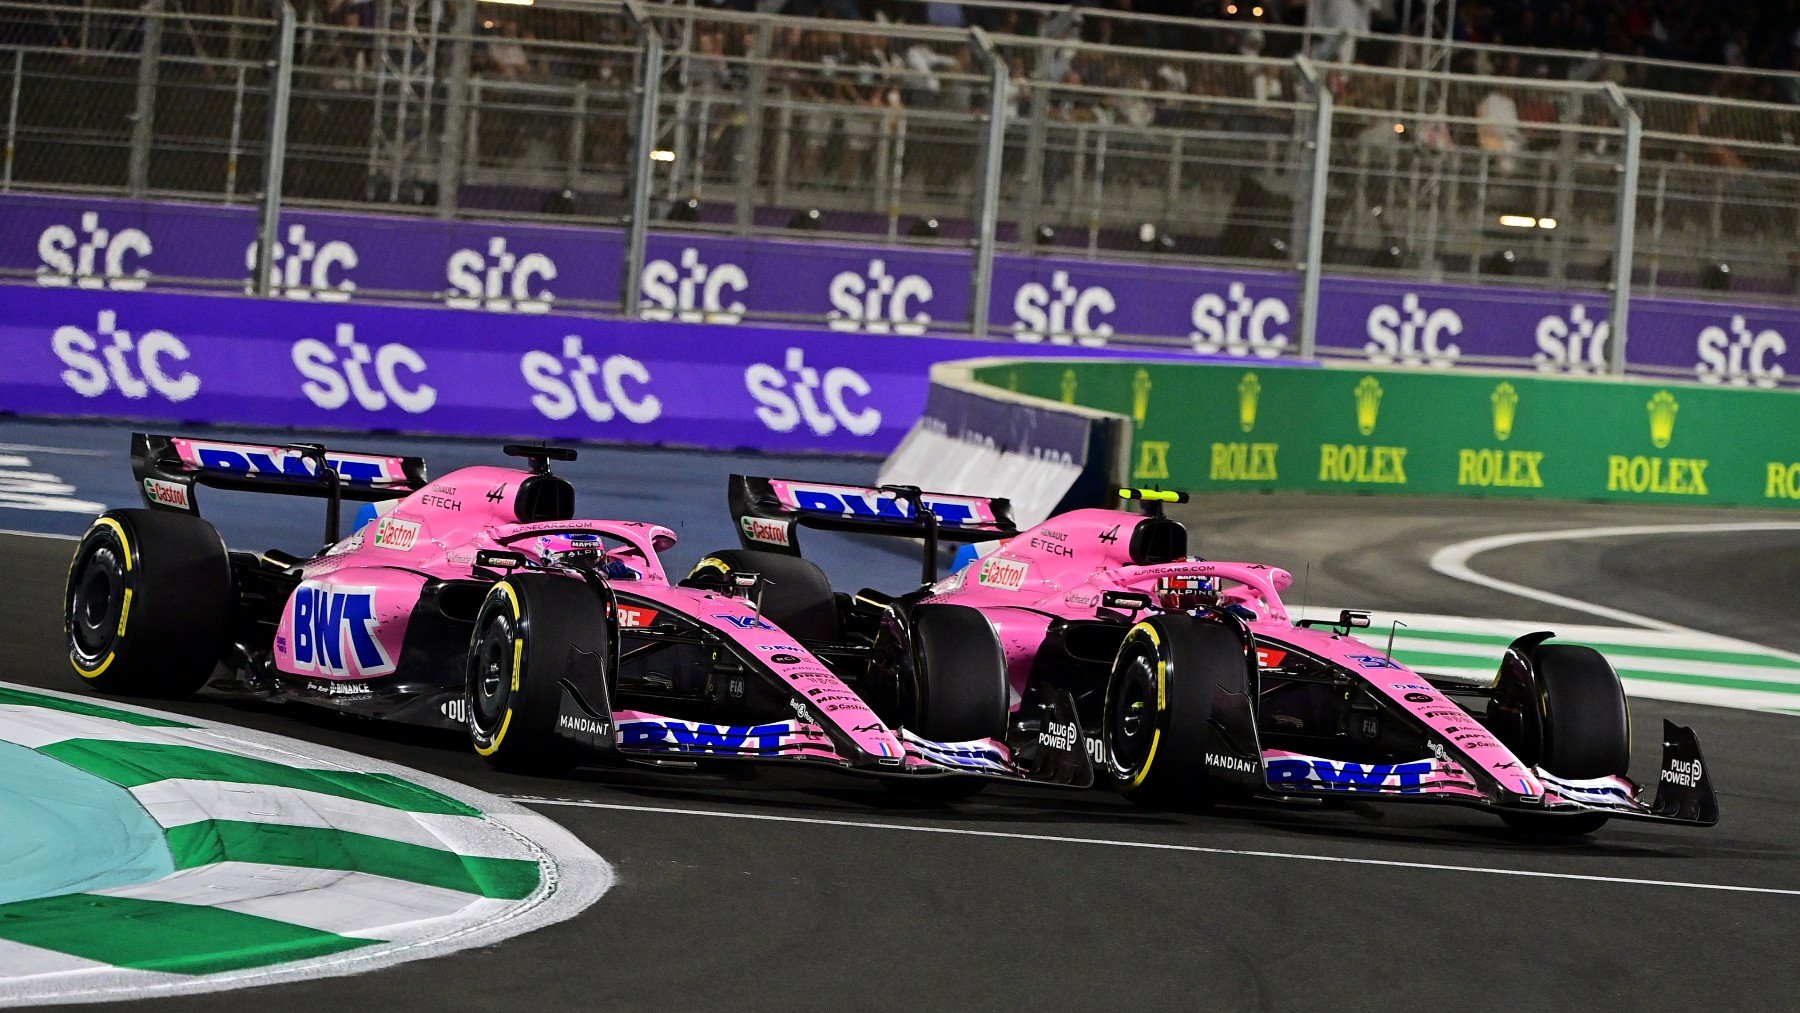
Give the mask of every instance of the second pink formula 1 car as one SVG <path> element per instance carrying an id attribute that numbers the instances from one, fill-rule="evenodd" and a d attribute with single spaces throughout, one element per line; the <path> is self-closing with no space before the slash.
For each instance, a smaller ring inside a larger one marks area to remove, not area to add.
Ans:
<path id="1" fill-rule="evenodd" d="M 1190 807 L 1228 798 L 1346 798 L 1458 804 L 1486 809 L 1521 831 L 1584 834 L 1617 817 L 1711 826 L 1718 818 L 1711 781 L 1692 730 L 1666 723 L 1654 797 L 1628 777 L 1631 729 L 1627 699 L 1615 670 L 1599 652 L 1536 633 L 1513 642 L 1490 683 L 1477 685 L 1420 674 L 1352 633 L 1369 625 L 1368 613 L 1346 611 L 1329 621 L 1297 622 L 1280 596 L 1292 581 L 1287 571 L 1258 563 L 1205 560 L 1190 554 L 1187 530 L 1160 509 L 1178 493 L 1120 490 L 1149 512 L 1081 508 L 1016 532 L 1005 500 L 733 476 L 729 496 L 745 546 L 704 558 L 691 578 L 723 584 L 742 571 L 774 580 L 765 613 L 794 630 L 888 721 L 934 737 L 1008 744 L 982 759 L 998 772 L 1077 742 L 1101 782 L 1155 803 Z M 822 573 L 798 556 L 804 527 L 922 538 L 928 584 L 901 596 L 834 594 Z M 938 542 L 997 541 L 1000 546 L 941 580 L 931 580 Z"/>

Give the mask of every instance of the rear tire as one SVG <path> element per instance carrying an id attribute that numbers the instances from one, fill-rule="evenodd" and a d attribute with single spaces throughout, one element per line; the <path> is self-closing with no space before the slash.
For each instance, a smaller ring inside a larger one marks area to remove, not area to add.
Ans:
<path id="1" fill-rule="evenodd" d="M 1132 627 L 1121 646 L 1107 690 L 1101 729 L 1113 785 L 1135 803 L 1186 809 L 1206 809 L 1227 793 L 1208 773 L 1205 762 L 1214 686 L 1224 685 L 1238 693 L 1248 692 L 1249 676 L 1244 646 L 1234 629 L 1219 624 L 1166 615 L 1150 618 Z"/>
<path id="2" fill-rule="evenodd" d="M 1010 717 L 1006 659 L 996 633 L 984 614 L 974 608 L 958 605 L 935 605 L 921 608 L 913 625 L 912 689 L 908 716 L 898 722 L 925 738 L 947 743 L 982 739 L 1004 739 Z M 947 800 L 971 797 L 986 788 L 988 779 L 977 777 L 947 777 L 924 779 L 884 779 L 888 788 L 906 796 Z"/>
<path id="3" fill-rule="evenodd" d="M 711 553 L 701 559 L 683 582 L 683 586 L 723 590 L 729 586 L 730 577 L 737 573 L 758 573 L 764 578 L 760 612 L 767 619 L 798 639 L 816 641 L 836 641 L 840 634 L 837 602 L 828 578 L 817 565 L 801 557 L 757 550 L 729 549 Z"/>
<path id="4" fill-rule="evenodd" d="M 555 735 L 561 701 L 561 681 L 569 671 L 573 651 L 580 650 L 606 664 L 610 658 L 608 632 L 601 603 L 591 588 L 576 579 L 548 574 L 515 574 L 493 585 L 478 612 L 467 663 L 467 698 L 468 728 L 472 746 L 492 767 L 513 772 L 552 773 L 572 765 L 573 751 Z"/>
<path id="5" fill-rule="evenodd" d="M 1535 650 L 1532 661 L 1540 692 L 1540 741 L 1536 757 L 1521 755 L 1521 759 L 1565 779 L 1588 779 L 1627 774 L 1630 760 L 1630 721 L 1628 704 L 1620 679 L 1606 658 L 1591 647 L 1569 644 L 1543 644 Z M 1563 837 L 1590 834 L 1607 824 L 1609 817 L 1598 812 L 1566 815 L 1506 812 L 1500 815 L 1509 827 L 1534 836 Z"/>
<path id="6" fill-rule="evenodd" d="M 207 684 L 225 650 L 233 604 L 233 580 L 226 548 L 214 526 L 197 516 L 144 509 L 123 509 L 103 513 L 82 537 L 73 556 L 65 592 L 65 636 L 73 669 L 86 685 L 105 693 L 177 698 L 190 696 Z"/>

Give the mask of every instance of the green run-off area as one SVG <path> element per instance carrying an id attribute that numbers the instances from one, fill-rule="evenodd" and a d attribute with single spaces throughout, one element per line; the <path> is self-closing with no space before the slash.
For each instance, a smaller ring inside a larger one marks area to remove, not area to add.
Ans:
<path id="1" fill-rule="evenodd" d="M 1800 392 L 1506 374 L 1446 373 L 1358 368 L 1302 369 L 1121 361 L 1037 361 L 984 365 L 975 378 L 998 388 L 1122 414 L 1133 419 L 1132 480 L 1195 491 L 1343 491 L 1800 507 Z"/>

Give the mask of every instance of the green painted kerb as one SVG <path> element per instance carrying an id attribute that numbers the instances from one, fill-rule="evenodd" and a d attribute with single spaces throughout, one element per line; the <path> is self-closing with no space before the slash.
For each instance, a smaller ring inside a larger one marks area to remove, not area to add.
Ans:
<path id="1" fill-rule="evenodd" d="M 975 379 L 999 388 L 1122 414 L 1133 418 L 1132 480 L 1192 491 L 1285 491 L 1394 493 L 1789 507 L 1800 507 L 1800 392 L 1634 381 L 1371 369 L 1282 369 L 1204 364 L 1019 360 L 976 368 Z"/>

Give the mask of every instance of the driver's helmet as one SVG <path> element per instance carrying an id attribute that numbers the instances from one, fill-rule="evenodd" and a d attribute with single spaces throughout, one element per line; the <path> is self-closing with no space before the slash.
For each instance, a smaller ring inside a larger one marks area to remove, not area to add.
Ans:
<path id="1" fill-rule="evenodd" d="M 1217 606 L 1220 600 L 1216 582 L 1209 577 L 1195 575 L 1164 576 L 1157 582 L 1156 599 L 1160 608 L 1168 612 L 1191 612 L 1196 608 Z"/>
<path id="2" fill-rule="evenodd" d="M 600 534 L 584 532 L 571 532 L 541 535 L 536 538 L 535 543 L 539 557 L 545 564 L 573 566 L 592 565 L 600 560 L 604 547 Z"/>

